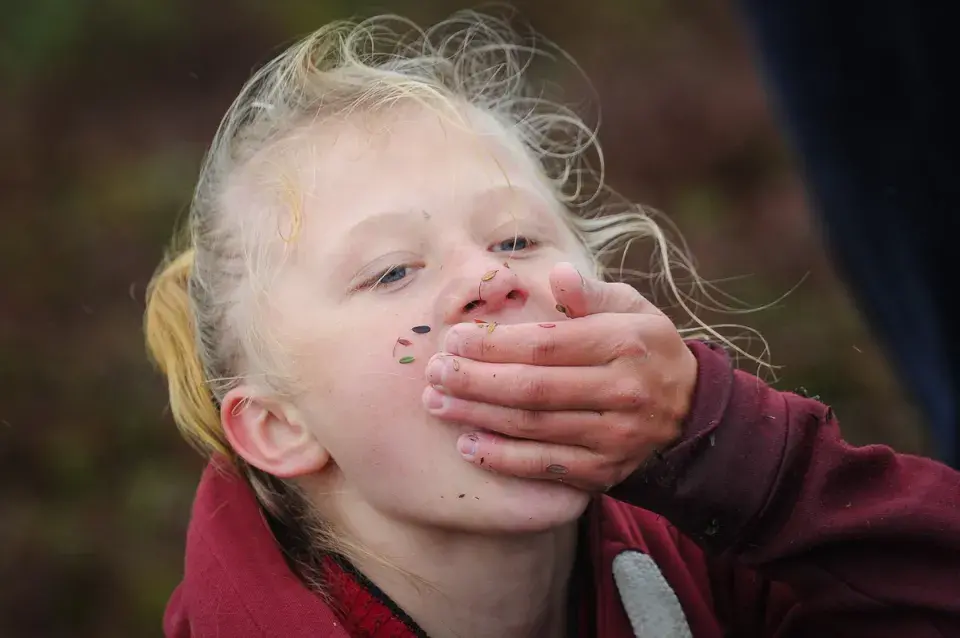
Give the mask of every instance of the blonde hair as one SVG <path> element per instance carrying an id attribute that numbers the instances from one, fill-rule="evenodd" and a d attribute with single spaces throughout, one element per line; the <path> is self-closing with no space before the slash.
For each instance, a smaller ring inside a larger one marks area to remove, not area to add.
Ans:
<path id="1" fill-rule="evenodd" d="M 291 139 L 308 124 L 410 101 L 453 113 L 463 104 L 493 116 L 540 164 L 558 199 L 568 207 L 567 222 L 597 263 L 598 274 L 612 255 L 624 255 L 634 240 L 653 239 L 654 271 L 695 324 L 708 333 L 720 337 L 693 314 L 689 297 L 678 288 L 671 271 L 679 265 L 691 273 L 694 286 L 706 291 L 682 249 L 675 248 L 649 210 L 619 201 L 602 184 L 603 157 L 594 132 L 571 109 L 546 98 L 545 89 L 532 83 L 526 71 L 540 57 L 563 57 L 562 51 L 520 37 L 503 20 L 464 11 L 426 31 L 397 16 L 385 16 L 361 22 L 337 22 L 314 32 L 264 66 L 248 81 L 225 115 L 203 163 L 185 233 L 152 280 L 148 293 L 145 326 L 148 349 L 168 380 L 172 414 L 184 437 L 204 453 L 225 456 L 244 472 L 266 511 L 294 525 L 304 525 L 303 504 L 292 487 L 247 465 L 232 452 L 222 430 L 218 406 L 227 392 L 241 382 L 255 383 L 272 392 L 290 392 L 295 382 L 285 370 L 282 348 L 264 330 L 262 316 L 272 261 L 270 249 L 294 240 L 303 219 L 290 179 L 283 175 L 273 182 L 259 182 L 253 220 L 244 218 L 230 206 L 229 185 L 239 171 L 258 166 L 265 152 Z M 311 532 L 321 537 L 322 550 L 348 554 L 355 549 L 322 525 Z M 624 275 L 622 258 L 616 272 L 619 279 Z M 588 155 L 597 163 L 597 171 L 588 166 Z"/>

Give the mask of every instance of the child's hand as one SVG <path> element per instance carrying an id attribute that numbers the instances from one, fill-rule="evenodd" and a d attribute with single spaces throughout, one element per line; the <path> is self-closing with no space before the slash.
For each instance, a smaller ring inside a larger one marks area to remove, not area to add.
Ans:
<path id="1" fill-rule="evenodd" d="M 560 310 L 572 319 L 568 321 L 495 326 L 493 331 L 477 325 L 460 325 L 449 330 L 443 350 L 427 366 L 428 387 L 423 398 L 430 412 L 442 419 L 477 427 L 477 432 L 461 436 L 458 443 L 462 456 L 477 465 L 501 473 L 520 477 L 559 480 L 590 491 L 607 490 L 634 472 L 653 452 L 673 443 L 680 435 L 680 425 L 689 410 L 697 373 L 697 363 L 670 320 L 630 286 L 585 279 L 569 264 L 559 264 L 551 274 L 551 285 Z"/>

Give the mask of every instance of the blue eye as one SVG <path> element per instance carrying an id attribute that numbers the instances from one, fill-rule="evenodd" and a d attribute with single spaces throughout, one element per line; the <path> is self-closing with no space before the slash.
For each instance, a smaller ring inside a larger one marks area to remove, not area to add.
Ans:
<path id="1" fill-rule="evenodd" d="M 352 289 L 356 291 L 363 290 L 371 290 L 383 286 L 390 286 L 404 281 L 411 273 L 412 267 L 408 265 L 394 265 L 387 269 L 382 271 L 359 284 Z"/>
<path id="2" fill-rule="evenodd" d="M 535 242 L 532 240 L 522 236 L 516 236 L 493 245 L 491 248 L 494 252 L 515 252 L 525 250 L 534 246 Z"/>
<path id="3" fill-rule="evenodd" d="M 405 278 L 408 273 L 408 266 L 398 265 L 400 266 L 395 266 L 381 274 L 376 281 L 377 284 L 386 284 L 395 283 Z"/>

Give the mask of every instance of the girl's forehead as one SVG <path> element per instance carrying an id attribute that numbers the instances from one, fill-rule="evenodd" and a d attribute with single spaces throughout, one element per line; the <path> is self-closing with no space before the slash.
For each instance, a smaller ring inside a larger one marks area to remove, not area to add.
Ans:
<path id="1" fill-rule="evenodd" d="M 387 113 L 362 114 L 315 123 L 279 142 L 244 169 L 235 182 L 241 192 L 238 201 L 265 195 L 285 208 L 300 206 L 304 211 L 325 210 L 337 213 L 331 223 L 345 222 L 344 218 L 391 210 L 458 204 L 481 193 L 515 186 L 544 199 L 553 197 L 537 161 L 512 131 L 481 112 L 459 119 L 420 106 Z"/>

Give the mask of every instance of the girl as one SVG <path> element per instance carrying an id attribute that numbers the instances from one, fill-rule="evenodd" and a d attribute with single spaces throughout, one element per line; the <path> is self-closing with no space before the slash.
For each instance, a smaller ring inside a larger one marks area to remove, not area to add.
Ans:
<path id="1" fill-rule="evenodd" d="M 667 264 L 677 254 L 642 208 L 604 216 L 582 187 L 583 157 L 595 145 L 593 134 L 570 111 L 549 102 L 524 76 L 532 51 L 495 20 L 462 13 L 434 29 L 395 35 L 390 18 L 328 27 L 306 39 L 257 72 L 228 111 L 201 170 L 186 239 L 152 282 L 145 319 L 149 348 L 168 378 L 172 411 L 185 436 L 212 458 L 199 486 L 187 541 L 185 576 L 168 605 L 166 636 L 386 637 L 637 636 L 960 636 L 960 475 L 941 465 L 876 446 L 856 450 L 843 442 L 829 407 L 795 395 L 780 393 L 733 367 L 722 349 L 697 341 L 685 342 L 667 317 L 627 285 L 600 281 L 601 262 L 637 238 L 650 239 L 675 293 Z"/>

